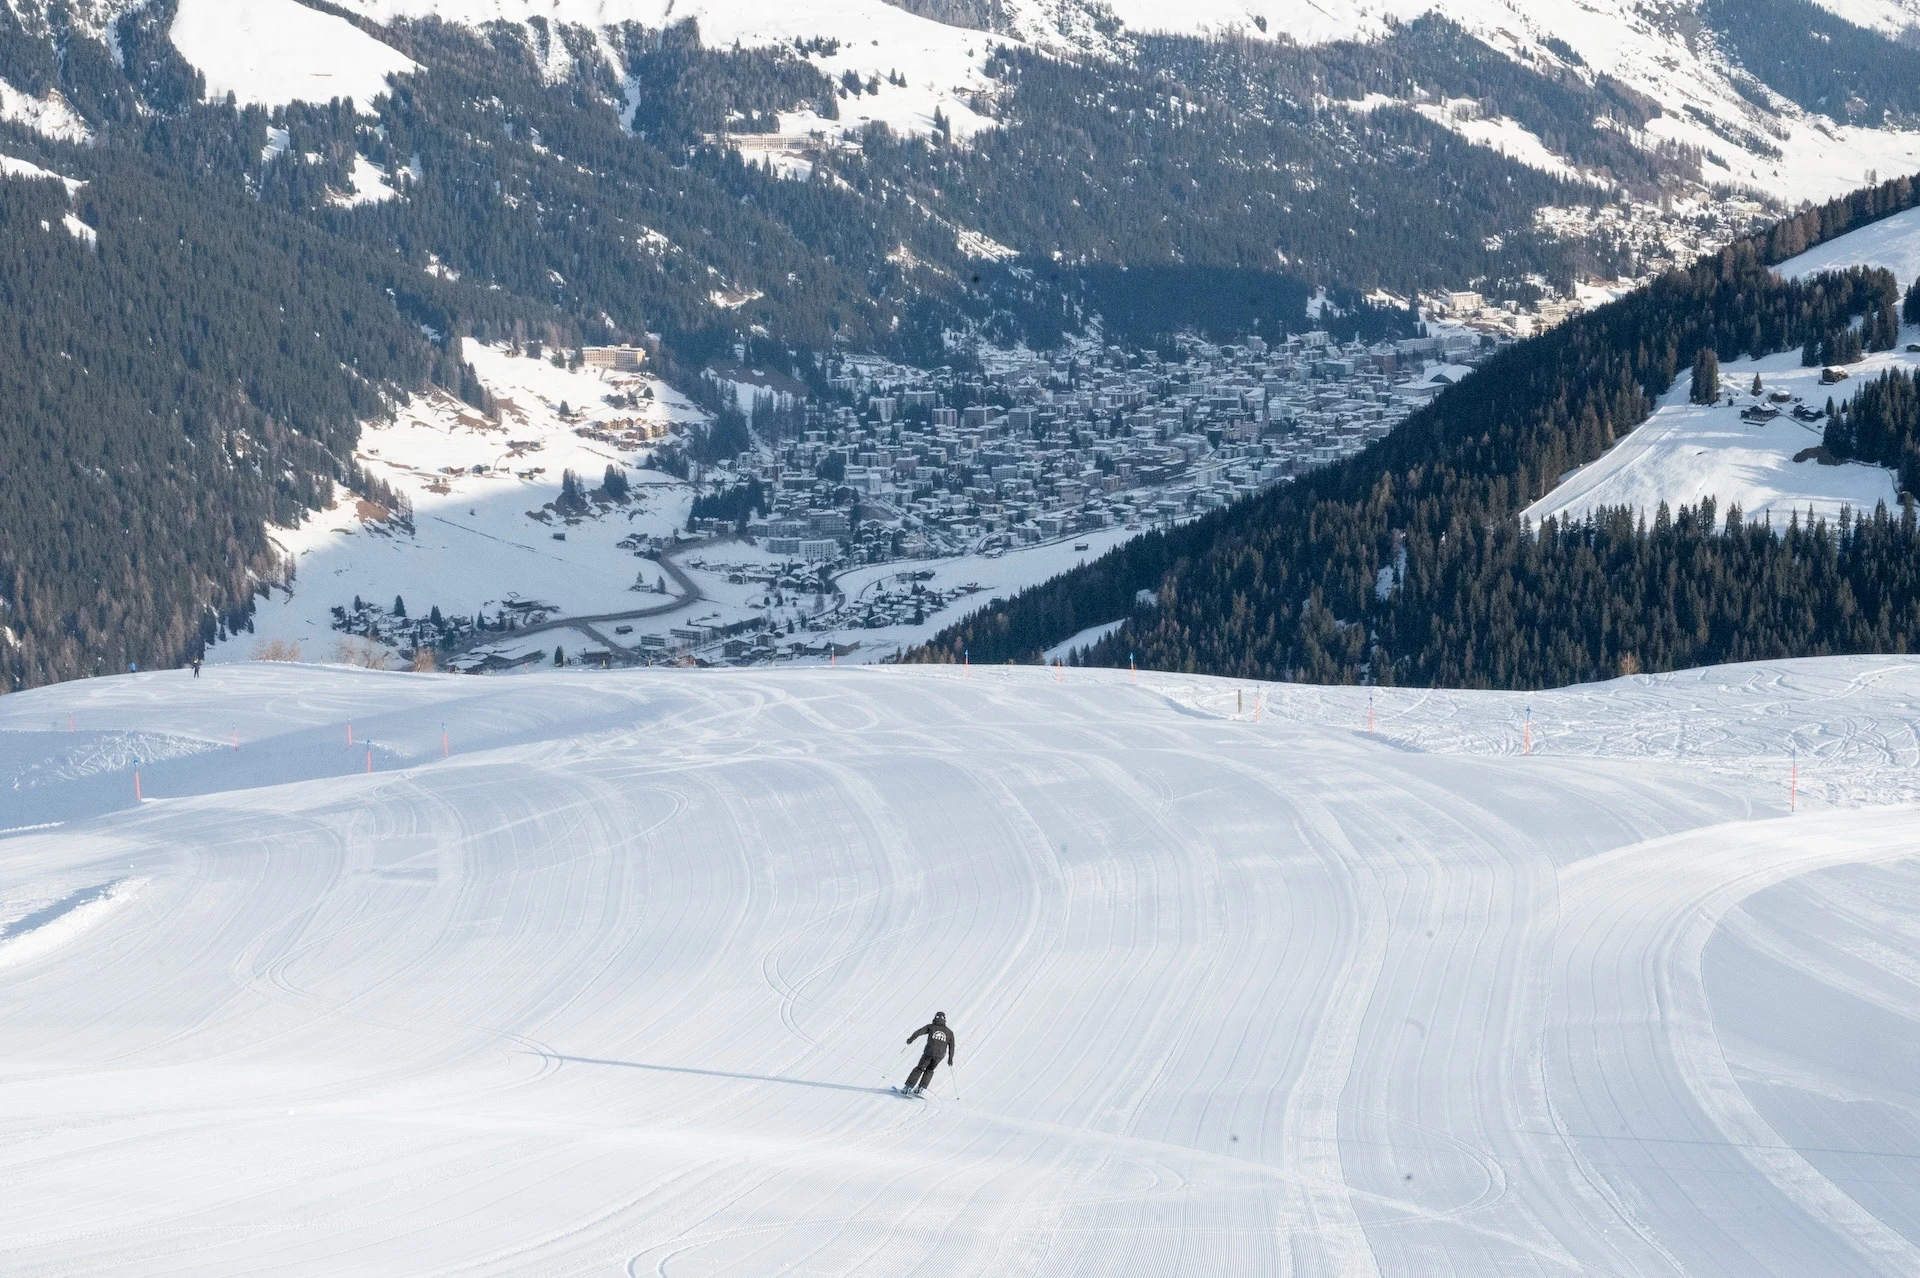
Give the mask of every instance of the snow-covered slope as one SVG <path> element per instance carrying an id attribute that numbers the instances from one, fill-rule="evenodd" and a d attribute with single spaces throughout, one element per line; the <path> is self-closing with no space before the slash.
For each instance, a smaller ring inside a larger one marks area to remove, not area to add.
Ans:
<path id="1" fill-rule="evenodd" d="M 1735 88 L 1739 74 L 1683 5 L 1652 6 L 1629 0 L 1544 5 L 1527 0 L 1287 0 L 1115 0 L 1110 9 L 1123 25 L 1102 24 L 1094 6 L 1062 0 L 1026 0 L 1000 6 L 1006 19 L 999 34 L 931 21 L 879 0 L 347 0 L 347 8 L 379 22 L 433 15 L 468 24 L 536 19 L 600 30 L 627 21 L 653 27 L 692 18 L 710 45 L 769 45 L 823 37 L 839 42 L 835 53 L 814 59 L 831 77 L 849 71 L 883 80 L 879 94 L 857 100 L 845 121 L 831 126 L 810 117 L 785 122 L 790 132 L 856 126 L 870 118 L 910 131 L 925 131 L 939 107 L 962 136 L 988 123 L 972 110 L 972 94 L 984 85 L 979 66 L 994 43 L 1012 41 L 1103 57 L 1125 57 L 1131 34 L 1155 32 L 1290 40 L 1302 44 L 1383 37 L 1395 25 L 1434 11 L 1458 23 L 1498 50 L 1532 67 L 1612 77 L 1660 103 L 1663 113 L 1639 140 L 1643 145 L 1682 144 L 1703 151 L 1706 182 L 1761 190 L 1790 201 L 1824 198 L 1859 186 L 1869 169 L 1885 174 L 1920 169 L 1920 132 L 1844 125 L 1806 113 L 1781 98 Z M 1892 37 L 1917 21 L 1913 0 L 1829 0 L 1838 15 Z M 1474 141 L 1515 152 L 1527 163 L 1553 168 L 1558 161 L 1530 135 L 1468 129 Z M 885 80 L 896 69 L 909 81 L 903 88 Z"/>
<path id="2" fill-rule="evenodd" d="M 1919 1008 L 1920 815 L 1875 803 L 1916 798 L 1920 663 L 1849 659 L 1734 668 L 1531 696 L 1405 692 L 1356 689 L 1297 689 L 1119 672 L 891 669 L 458 679 L 264 665 L 84 681 L 0 699 L 0 764 L 14 828 L 0 862 L 0 1267 L 11 1273 L 1301 1273 L 1911 1274 L 1920 1259 L 1920 1094 L 1906 1049 Z M 954 1020 L 959 1055 L 923 1102 L 887 1093 L 906 1073 L 904 1037 L 940 1008 Z M 1789 815 L 1788 745 L 1799 742 L 1800 812 Z"/>
<path id="3" fill-rule="evenodd" d="M 869 120 L 881 121 L 902 132 L 928 133 L 935 109 L 941 110 L 961 137 L 987 123 L 970 105 L 973 92 L 987 85 L 979 69 L 995 43 L 1008 43 L 1008 37 L 933 22 L 879 0 L 585 0 L 344 0 L 343 7 L 385 24 L 397 18 L 434 16 L 475 26 L 491 21 L 525 22 L 530 18 L 600 30 L 629 21 L 653 28 L 690 20 L 697 22 L 703 42 L 712 47 L 784 45 L 821 38 L 839 42 L 834 52 L 813 55 L 812 63 L 834 80 L 849 70 L 867 81 L 879 78 L 877 90 L 849 103 L 837 124 L 799 115 L 782 123 L 790 130 L 857 128 Z M 903 87 L 888 80 L 897 71 L 907 81 Z"/>
<path id="4" fill-rule="evenodd" d="M 1753 522 L 1766 518 L 1782 528 L 1794 513 L 1836 520 L 1843 506 L 1865 514 L 1881 502 L 1894 509 L 1897 490 L 1892 469 L 1864 463 L 1826 464 L 1811 455 L 1822 445 L 1825 421 L 1798 421 L 1790 410 L 1799 404 L 1815 410 L 1850 397 L 1861 381 L 1888 368 L 1920 369 L 1920 355 L 1891 352 L 1874 355 L 1851 367 L 1852 380 L 1832 387 L 1819 384 L 1820 368 L 1801 368 L 1799 351 L 1728 362 L 1721 367 L 1722 402 L 1709 408 L 1690 404 L 1691 374 L 1681 376 L 1650 418 L 1595 461 L 1577 470 L 1524 513 L 1536 522 L 1549 516 L 1579 519 L 1597 507 L 1629 505 L 1650 516 L 1662 501 L 1671 508 L 1713 497 L 1722 515 L 1734 504 Z M 1749 392 L 1755 372 L 1762 376 L 1764 404 L 1774 391 L 1795 396 L 1795 403 L 1770 405 L 1781 413 L 1770 421 L 1752 421 L 1741 416 L 1757 402 Z M 1902 340 L 1920 338 L 1920 331 L 1907 329 Z"/>
<path id="5" fill-rule="evenodd" d="M 310 516 L 297 528 L 271 532 L 297 572 L 291 591 L 276 590 L 255 611 L 255 629 L 212 648 L 210 661 L 245 661 L 264 644 L 296 645 L 305 660 L 330 660 L 338 641 L 329 611 L 360 596 L 385 606 L 399 595 L 416 616 L 437 606 L 451 616 L 498 610 L 504 600 L 537 600 L 577 615 L 634 606 L 636 573 L 645 568 L 651 584 L 660 570 L 616 543 L 633 536 L 668 536 L 685 524 L 693 493 L 687 485 L 642 465 L 651 448 L 644 435 L 667 441 L 670 431 L 705 418 L 690 402 L 650 375 L 565 368 L 467 340 L 461 352 L 500 406 L 498 422 L 442 392 L 418 397 L 391 420 L 363 426 L 356 461 L 412 504 L 411 531 L 345 491 L 333 507 Z M 570 524 L 550 509 L 570 469 L 590 488 L 598 487 L 609 464 L 624 468 L 635 492 L 629 502 L 598 506 L 589 517 Z M 607 403 L 608 394 L 636 396 L 635 407 Z"/>
<path id="6" fill-rule="evenodd" d="M 1760 372 L 1765 392 L 1784 391 L 1814 409 L 1849 398 L 1863 381 L 1889 368 L 1920 369 L 1920 356 L 1903 350 L 1909 342 L 1920 341 L 1920 330 L 1906 326 L 1897 351 L 1871 355 L 1849 369 L 1851 380 L 1832 387 L 1819 384 L 1819 369 L 1802 368 L 1797 351 L 1730 362 L 1721 367 L 1722 403 L 1709 408 L 1690 404 L 1691 377 L 1683 374 L 1648 420 L 1599 459 L 1576 471 L 1524 513 L 1535 521 L 1551 516 L 1579 518 L 1597 507 L 1628 505 L 1650 514 L 1659 503 L 1696 505 L 1703 497 L 1715 497 L 1722 513 L 1736 503 L 1750 520 L 1768 516 L 1779 526 L 1795 511 L 1835 519 L 1843 505 L 1865 513 L 1884 500 L 1892 508 L 1897 491 L 1892 470 L 1861 463 L 1826 465 L 1807 455 L 1821 444 L 1825 421 L 1796 421 L 1785 404 L 1779 417 L 1767 422 L 1745 421 L 1740 414 L 1755 402 L 1749 391 L 1753 375 Z M 1788 279 L 1859 265 L 1891 270 L 1904 286 L 1920 276 L 1920 210 L 1908 210 L 1843 235 L 1774 268 Z"/>
<path id="7" fill-rule="evenodd" d="M 387 90 L 387 77 L 417 70 L 414 62 L 340 17 L 313 9 L 292 0 L 180 0 L 169 35 L 180 54 L 205 75 L 210 99 L 233 93 L 241 104 L 281 105 L 298 100 L 321 101 L 343 98 L 365 105 Z"/>
<path id="8" fill-rule="evenodd" d="M 1896 37 L 1908 34 L 1913 28 L 1920 27 L 1920 0 L 1813 0 L 1824 9 L 1858 26 Z"/>
<path id="9" fill-rule="evenodd" d="M 70 202 L 85 183 L 54 172 L 36 164 L 10 156 L 0 155 L 0 178 L 14 178 L 28 180 L 57 180 L 64 186 Z M 61 225 L 70 235 L 90 245 L 97 244 L 97 233 L 94 227 L 70 212 L 63 216 Z M 42 221 L 42 230 L 51 232 L 53 228 L 50 221 Z"/>
<path id="10" fill-rule="evenodd" d="M 1852 127 L 1808 115 L 1781 99 L 1762 109 L 1736 89 L 1733 68 L 1709 37 L 1691 26 L 1690 4 L 1652 6 L 1632 0 L 1545 4 L 1524 0 L 1318 0 L 1302 5 L 1288 0 L 1203 0 L 1171 6 L 1165 0 L 1115 0 L 1114 9 L 1129 27 L 1256 35 L 1260 19 L 1268 35 L 1305 43 L 1378 38 L 1394 23 L 1434 11 L 1461 25 L 1496 49 L 1537 68 L 1568 65 L 1547 42 L 1560 41 L 1580 59 L 1573 67 L 1584 76 L 1607 74 L 1658 102 L 1664 113 L 1648 126 L 1646 144 L 1682 143 L 1709 153 L 1702 170 L 1709 183 L 1732 183 L 1765 191 L 1789 201 L 1825 198 L 1859 186 L 1869 168 L 1888 175 L 1920 169 L 1920 132 Z M 1829 5 L 1851 21 L 1861 20 L 1850 9 L 1873 9 L 1881 29 L 1899 29 L 1890 12 L 1907 6 L 1900 0 L 1850 0 Z"/>
<path id="11" fill-rule="evenodd" d="M 1784 277 L 1797 279 L 1823 271 L 1838 270 L 1857 265 L 1891 270 L 1903 288 L 1920 278 L 1920 208 L 1896 214 L 1841 236 L 1786 261 L 1774 269 Z"/>
<path id="12" fill-rule="evenodd" d="M 1541 4 L 1528 0 L 1115 0 L 1109 10 L 1087 0 L 1002 0 L 995 32 L 936 22 L 885 0 L 342 0 L 344 9 L 378 23 L 431 16 L 476 27 L 492 21 L 572 25 L 603 33 L 628 21 L 654 28 L 692 19 L 710 46 L 788 44 L 824 39 L 836 43 L 812 59 L 828 75 L 880 80 L 878 92 L 854 99 L 838 124 L 800 115 L 782 122 L 787 133 L 857 128 L 870 119 L 922 133 L 940 109 L 960 137 L 990 124 L 973 109 L 983 62 L 995 44 L 1019 42 L 1081 56 L 1126 57 L 1136 33 L 1159 32 L 1290 40 L 1305 44 L 1381 38 L 1397 23 L 1438 12 L 1526 66 L 1587 77 L 1608 75 L 1656 101 L 1664 111 L 1637 140 L 1648 147 L 1677 143 L 1702 151 L 1707 183 L 1765 190 L 1785 200 L 1818 199 L 1855 188 L 1870 169 L 1883 175 L 1920 169 L 1920 132 L 1841 125 L 1752 86 L 1736 88 L 1741 76 L 1691 12 L 1693 4 L 1652 5 L 1636 0 L 1587 0 L 1579 4 Z M 210 89 L 265 103 L 344 96 L 363 102 L 383 89 L 387 75 L 412 68 L 408 59 L 350 23 L 290 0 L 182 0 L 172 32 L 184 55 L 207 75 Z M 1838 16 L 1894 39 L 1920 23 L 1916 0 L 1822 0 Z M 0 111 L 57 132 L 77 122 L 61 101 L 39 103 L 0 89 Z M 1466 133 L 1543 168 L 1560 162 L 1532 136 L 1483 127 Z M 133 7 L 129 0 L 97 0 L 80 6 L 79 30 L 107 35 L 109 19 Z M 566 73 L 565 45 L 541 40 L 554 50 L 556 75 Z M 40 0 L 21 0 L 29 17 L 51 10 Z"/>
<path id="13" fill-rule="evenodd" d="M 57 90 L 49 90 L 39 98 L 32 97 L 0 79 L 0 118 L 26 127 L 36 132 L 59 141 L 85 142 L 92 136 L 87 124 Z"/>

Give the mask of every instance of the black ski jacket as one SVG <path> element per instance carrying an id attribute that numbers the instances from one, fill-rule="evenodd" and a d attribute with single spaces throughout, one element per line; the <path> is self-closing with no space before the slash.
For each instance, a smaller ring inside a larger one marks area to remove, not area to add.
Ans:
<path id="1" fill-rule="evenodd" d="M 929 1023 L 913 1033 L 907 1041 L 909 1044 L 925 1035 L 929 1039 L 923 1054 L 927 1059 L 938 1060 L 944 1050 L 946 1061 L 951 1067 L 953 1062 L 955 1041 L 951 1029 L 946 1025 L 935 1023 Z"/>

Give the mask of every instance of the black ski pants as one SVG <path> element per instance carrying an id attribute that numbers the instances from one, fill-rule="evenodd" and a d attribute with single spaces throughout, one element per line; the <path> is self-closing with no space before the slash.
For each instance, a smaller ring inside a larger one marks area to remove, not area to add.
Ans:
<path id="1" fill-rule="evenodd" d="M 918 1064 L 910 1074 L 906 1084 L 907 1089 L 926 1086 L 930 1081 L 936 1067 L 944 1057 L 944 1050 L 937 1052 L 924 1052 Z"/>

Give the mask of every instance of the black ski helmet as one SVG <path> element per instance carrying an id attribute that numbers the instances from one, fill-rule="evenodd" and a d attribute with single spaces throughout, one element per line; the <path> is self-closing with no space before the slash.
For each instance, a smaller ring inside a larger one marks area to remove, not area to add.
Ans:
<path id="1" fill-rule="evenodd" d="M 935 1023 L 944 1024 L 946 1019 L 945 1012 L 936 1012 L 933 1019 Z"/>

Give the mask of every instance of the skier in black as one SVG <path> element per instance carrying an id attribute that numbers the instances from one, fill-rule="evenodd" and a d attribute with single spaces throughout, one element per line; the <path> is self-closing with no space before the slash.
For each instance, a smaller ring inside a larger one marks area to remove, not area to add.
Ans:
<path id="1" fill-rule="evenodd" d="M 936 1012 L 932 1021 L 913 1033 L 906 1042 L 910 1044 L 924 1035 L 927 1040 L 921 1059 L 910 1074 L 903 1091 L 916 1094 L 924 1091 L 942 1057 L 952 1066 L 955 1045 L 952 1031 L 947 1027 L 945 1012 Z"/>

